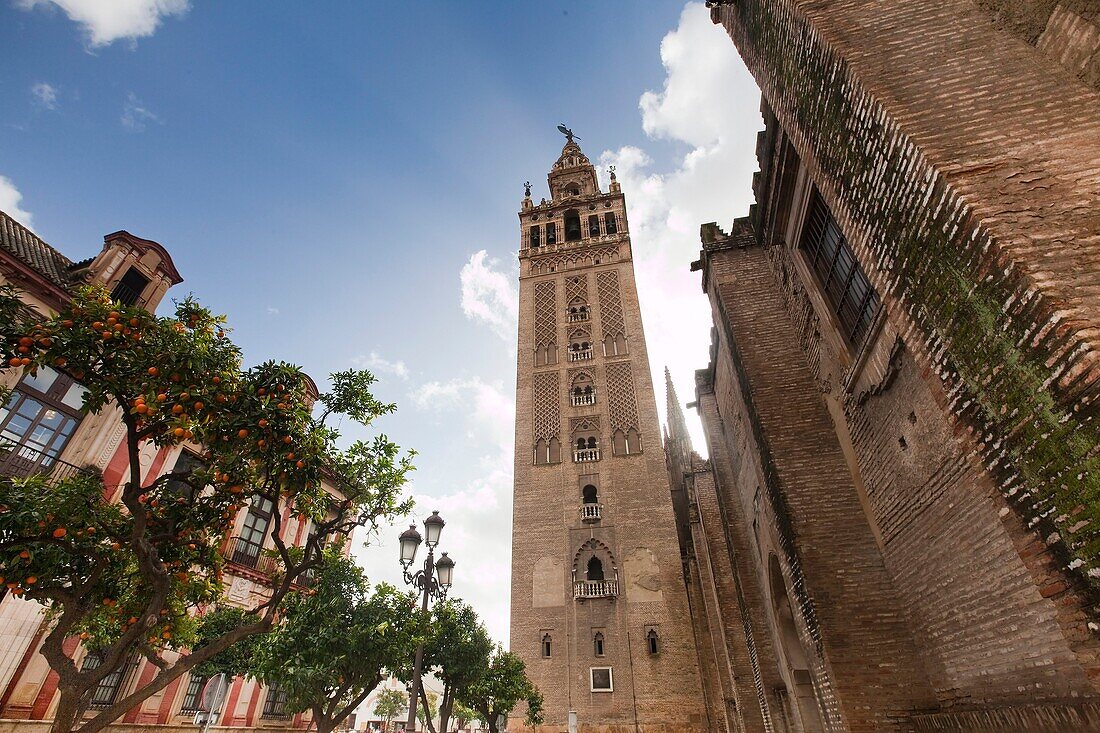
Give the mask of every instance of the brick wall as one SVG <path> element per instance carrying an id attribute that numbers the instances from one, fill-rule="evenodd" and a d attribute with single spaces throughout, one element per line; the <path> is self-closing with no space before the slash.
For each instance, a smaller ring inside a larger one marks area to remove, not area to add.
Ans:
<path id="1" fill-rule="evenodd" d="M 994 25 L 988 13 L 969 3 L 742 1 L 716 9 L 715 16 L 727 29 L 879 292 L 910 363 L 905 374 L 925 380 L 928 415 L 942 414 L 944 422 L 918 415 L 915 430 L 955 437 L 958 454 L 926 457 L 924 489 L 933 493 L 951 486 L 970 501 L 959 513 L 992 528 L 988 545 L 968 548 L 993 573 L 1003 573 L 1004 608 L 1033 609 L 1039 620 L 1051 620 L 1093 687 L 1097 676 L 1097 639 L 1086 625 L 1095 619 L 1100 557 L 1097 398 L 1100 394 L 1100 359 L 1096 346 L 1100 284 L 1100 225 L 1094 205 L 1100 196 L 1100 95 L 1036 49 Z M 1074 661 L 1057 654 L 982 668 L 976 649 L 968 657 L 973 670 L 931 671 L 945 700 L 970 696 L 977 688 L 956 682 L 971 674 L 984 683 L 1002 673 L 1005 696 L 1023 666 L 1047 667 L 1030 679 L 1053 696 L 1079 690 L 1078 683 L 1049 682 Z M 996 621 L 974 617 L 967 625 L 975 640 L 996 637 Z M 853 418 L 853 438 L 867 452 L 886 450 Z M 927 615 L 927 628 L 956 622 Z M 939 636 L 943 654 L 950 657 L 952 640 Z M 883 531 L 904 531 L 887 517 Z M 982 574 L 958 581 L 981 584 Z M 1027 570 L 1010 562 L 1013 550 Z"/>

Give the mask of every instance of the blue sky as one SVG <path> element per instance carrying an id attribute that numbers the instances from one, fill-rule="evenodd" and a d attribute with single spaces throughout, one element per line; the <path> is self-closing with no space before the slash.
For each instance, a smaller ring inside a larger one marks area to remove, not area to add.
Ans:
<path id="1" fill-rule="evenodd" d="M 400 405 L 379 427 L 420 454 L 413 492 L 422 499 L 418 515 L 439 507 L 448 521 L 443 544 L 457 558 L 456 592 L 475 603 L 498 638 L 506 641 L 515 358 L 517 213 L 525 179 L 545 196 L 545 175 L 563 145 L 555 124 L 568 123 L 593 161 L 616 165 L 627 197 L 648 339 L 656 375 L 669 363 L 684 400 L 692 399 L 691 370 L 705 366 L 709 326 L 706 302 L 688 265 L 698 251 L 698 224 L 743 215 L 749 203 L 759 96 L 728 40 L 699 3 L 665 2 L 350 2 L 326 4 L 192 0 L 0 0 L 0 205 L 74 260 L 96 254 L 105 234 L 122 228 L 166 245 L 185 279 L 175 295 L 193 292 L 214 310 L 226 313 L 249 362 L 278 357 L 301 364 L 317 378 L 350 365 L 372 367 L 381 379 L 379 395 Z M 393 541 L 359 553 L 374 578 L 394 580 Z"/>

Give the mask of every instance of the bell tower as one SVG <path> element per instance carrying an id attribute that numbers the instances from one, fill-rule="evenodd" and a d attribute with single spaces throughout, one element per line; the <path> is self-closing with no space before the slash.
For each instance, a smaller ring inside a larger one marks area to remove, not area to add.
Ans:
<path id="1" fill-rule="evenodd" d="M 520 290 L 510 649 L 522 657 L 545 699 L 545 725 L 561 729 L 575 712 L 578 726 L 601 725 L 608 731 L 669 733 L 707 728 L 695 646 L 634 274 L 624 195 L 612 169 L 608 192 L 601 192 L 595 170 L 569 129 L 558 127 L 568 139 L 548 176 L 550 199 L 534 203 L 528 183 L 520 212 Z"/>

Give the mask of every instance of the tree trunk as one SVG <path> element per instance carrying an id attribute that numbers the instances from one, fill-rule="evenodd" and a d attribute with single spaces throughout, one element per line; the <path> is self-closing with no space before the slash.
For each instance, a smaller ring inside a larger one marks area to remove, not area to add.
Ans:
<path id="1" fill-rule="evenodd" d="M 447 733 L 449 729 L 448 727 L 453 701 L 453 690 L 451 685 L 445 684 L 439 707 L 439 730 L 442 733 Z"/>
<path id="2" fill-rule="evenodd" d="M 332 720 L 319 718 L 315 716 L 313 721 L 316 727 L 316 733 L 330 733 L 335 729 L 338 724 L 337 722 Z"/>
<path id="3" fill-rule="evenodd" d="M 80 696 L 69 693 L 62 689 L 59 700 L 50 729 L 50 733 L 71 733 L 82 715 L 84 706 L 81 705 Z"/>
<path id="4" fill-rule="evenodd" d="M 426 691 L 421 683 L 420 687 L 419 696 L 423 705 L 425 725 L 429 732 L 430 733 L 437 733 L 432 720 L 432 715 Z M 441 722 L 441 730 L 445 730 L 442 726 Z"/>

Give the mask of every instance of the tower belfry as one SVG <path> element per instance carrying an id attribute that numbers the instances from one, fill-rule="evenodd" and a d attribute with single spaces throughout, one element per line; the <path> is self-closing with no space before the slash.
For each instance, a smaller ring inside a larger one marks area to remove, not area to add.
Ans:
<path id="1" fill-rule="evenodd" d="M 625 732 L 707 729 L 696 652 L 635 282 L 624 196 L 612 168 L 608 192 L 601 191 L 595 169 L 568 128 L 560 127 L 567 141 L 548 175 L 550 198 L 534 204 L 528 184 L 521 207 L 520 290 L 510 649 L 524 658 L 530 676 L 544 694 L 546 725 L 561 727 L 575 711 L 579 725 L 600 725 Z"/>

